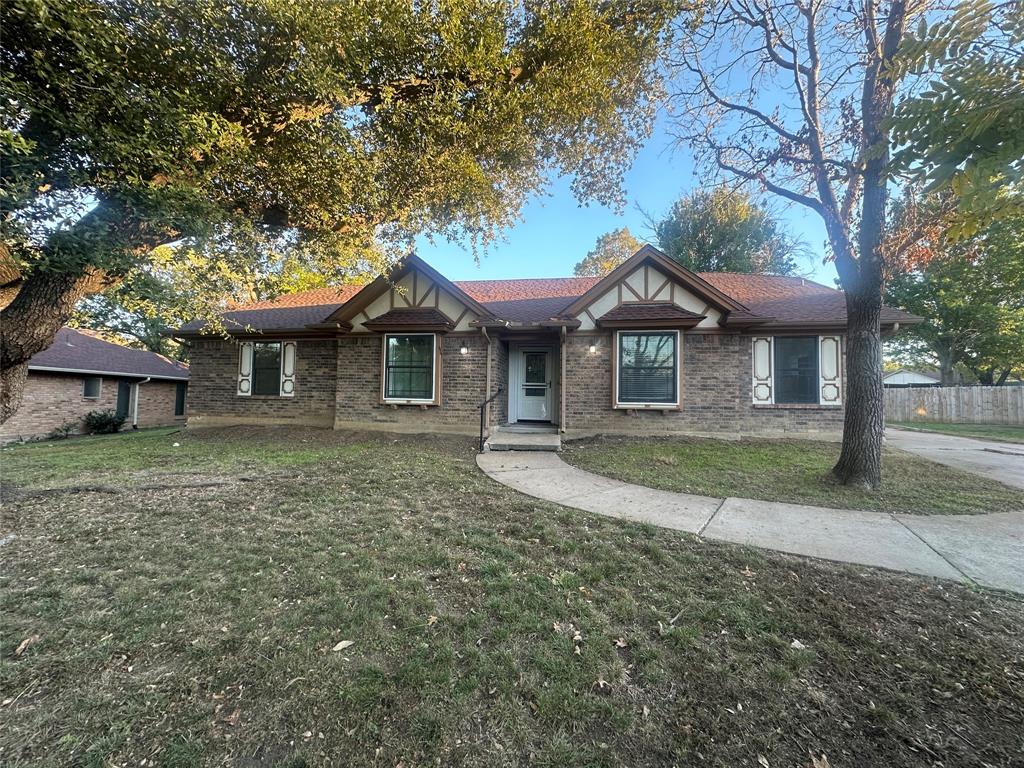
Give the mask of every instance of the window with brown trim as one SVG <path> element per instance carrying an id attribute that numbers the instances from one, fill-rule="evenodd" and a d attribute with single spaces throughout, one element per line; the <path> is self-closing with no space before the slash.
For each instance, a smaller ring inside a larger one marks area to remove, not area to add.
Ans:
<path id="1" fill-rule="evenodd" d="M 678 405 L 678 331 L 619 331 L 618 336 L 618 373 L 617 402 L 622 405 Z"/>
<path id="2" fill-rule="evenodd" d="M 436 338 L 435 334 L 389 334 L 385 335 L 384 384 L 384 399 L 405 402 L 433 402 L 435 398 L 435 380 Z"/>

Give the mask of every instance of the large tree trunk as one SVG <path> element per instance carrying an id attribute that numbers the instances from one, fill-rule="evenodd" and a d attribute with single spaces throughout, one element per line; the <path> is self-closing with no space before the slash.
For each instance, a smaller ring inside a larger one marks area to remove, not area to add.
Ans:
<path id="1" fill-rule="evenodd" d="M 841 484 L 877 490 L 881 482 L 881 455 L 884 432 L 884 393 L 882 383 L 882 347 L 880 333 L 880 315 L 882 303 L 879 292 L 847 292 L 847 389 L 843 439 L 840 457 L 831 474 Z"/>
<path id="2" fill-rule="evenodd" d="M 952 352 L 940 351 L 938 354 L 940 365 L 940 383 L 944 386 L 953 386 L 957 383 L 952 358 Z"/>
<path id="3" fill-rule="evenodd" d="M 847 394 L 841 455 L 831 473 L 839 483 L 876 490 L 881 487 L 881 458 L 884 433 L 884 391 L 882 385 L 882 346 L 880 328 L 883 286 L 883 264 L 882 241 L 886 226 L 889 150 L 889 136 L 886 121 L 891 113 L 895 87 L 889 67 L 901 41 L 906 18 L 906 0 L 894 0 L 889 8 L 883 41 L 879 51 L 873 27 L 867 38 L 879 55 L 867 66 L 861 99 L 864 163 L 862 174 L 861 216 L 857 232 L 857 260 L 853 261 L 848 247 L 837 251 L 837 268 L 846 294 L 847 316 Z M 829 186 L 819 178 L 820 187 Z"/>
<path id="4" fill-rule="evenodd" d="M 6 422 L 18 409 L 22 400 L 29 358 L 52 344 L 57 332 L 66 322 L 80 299 L 105 287 L 105 279 L 101 274 L 94 272 L 73 274 L 69 273 L 40 271 L 32 274 L 24 281 L 17 295 L 0 313 L 0 424 Z"/>

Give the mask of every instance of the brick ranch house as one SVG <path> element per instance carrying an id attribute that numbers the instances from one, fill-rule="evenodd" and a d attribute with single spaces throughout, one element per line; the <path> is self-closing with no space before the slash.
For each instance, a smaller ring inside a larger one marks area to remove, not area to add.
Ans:
<path id="1" fill-rule="evenodd" d="M 604 278 L 450 281 L 415 255 L 368 285 L 309 291 L 232 309 L 225 317 L 230 339 L 203 334 L 200 322 L 185 325 L 174 333 L 192 346 L 188 425 L 290 424 L 337 428 L 378 428 L 406 431 L 477 432 L 481 402 L 502 390 L 485 410 L 486 429 L 521 423 L 551 425 L 569 436 L 598 433 L 786 434 L 840 432 L 843 418 L 845 301 L 843 293 L 798 277 L 690 272 L 651 246 L 645 246 Z M 886 307 L 881 322 L 888 333 L 918 318 Z"/>
<path id="2" fill-rule="evenodd" d="M 167 425 L 185 422 L 186 391 L 189 377 L 189 366 L 156 353 L 128 348 L 105 340 L 86 330 L 61 328 L 51 346 L 30 359 L 22 404 L 18 411 L 0 427 L 0 443 L 44 437 L 68 422 L 76 422 L 80 428 L 83 417 L 93 410 L 113 410 L 125 416 L 125 428 Z"/>

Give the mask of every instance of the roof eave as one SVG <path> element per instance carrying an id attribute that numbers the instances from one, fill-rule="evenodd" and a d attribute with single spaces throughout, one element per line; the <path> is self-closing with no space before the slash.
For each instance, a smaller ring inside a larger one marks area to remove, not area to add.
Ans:
<path id="1" fill-rule="evenodd" d="M 691 329 L 697 326 L 706 317 L 701 316 L 694 318 L 646 319 L 598 320 L 597 324 L 600 328 L 612 330 L 619 329 Z"/>
<path id="2" fill-rule="evenodd" d="M 28 364 L 28 371 L 34 371 L 77 374 L 85 374 L 99 376 L 111 376 L 160 379 L 178 381 L 189 381 L 189 375 L 187 371 L 180 375 L 153 373 L 146 373 L 104 370 L 85 369 L 60 366 L 47 366 Z"/>
<path id="3" fill-rule="evenodd" d="M 399 333 L 403 332 L 416 333 L 424 333 L 428 332 L 437 333 L 446 333 L 451 332 L 454 328 L 453 323 L 419 323 L 399 324 L 386 322 L 384 323 L 377 323 L 370 321 L 362 323 L 364 327 L 371 331 L 379 333 Z"/>
<path id="4" fill-rule="evenodd" d="M 342 328 L 334 328 L 322 330 L 313 326 L 273 328 L 251 328 L 225 329 L 224 331 L 228 336 L 242 338 L 267 337 L 274 336 L 292 338 L 332 338 L 344 332 Z M 220 332 L 205 332 L 205 329 L 194 329 L 186 331 L 177 330 L 170 334 L 173 338 L 190 339 L 209 338 L 207 339 L 224 338 Z"/>

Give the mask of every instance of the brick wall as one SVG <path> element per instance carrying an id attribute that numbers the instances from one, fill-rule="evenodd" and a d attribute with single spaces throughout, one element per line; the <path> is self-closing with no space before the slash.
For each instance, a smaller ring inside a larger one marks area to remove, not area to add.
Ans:
<path id="1" fill-rule="evenodd" d="M 17 413 L 0 427 L 0 442 L 45 437 L 53 430 L 70 421 L 79 422 L 91 410 L 116 410 L 119 378 L 103 377 L 99 398 L 93 399 L 83 398 L 83 376 L 72 374 L 30 372 L 27 379 L 22 404 Z M 168 425 L 183 422 L 184 418 L 174 416 L 176 382 L 152 381 L 139 386 L 139 427 Z M 126 429 L 131 426 L 131 409 L 129 411 Z"/>
<path id="2" fill-rule="evenodd" d="M 439 336 L 442 358 L 441 405 L 435 406 L 382 404 L 381 399 L 381 335 L 361 335 L 331 340 L 299 340 L 294 398 L 237 397 L 238 346 L 232 342 L 215 339 L 194 342 L 189 397 L 189 423 L 193 425 L 235 423 L 291 423 L 340 428 L 373 426 L 404 431 L 451 431 L 475 433 L 479 422 L 479 403 L 498 387 L 508 389 L 508 341 L 491 339 L 491 392 L 485 393 L 487 340 L 477 334 Z M 843 409 L 814 406 L 754 406 L 751 401 L 751 337 L 734 334 L 685 333 L 682 337 L 682 406 L 678 411 L 630 411 L 611 408 L 612 335 L 569 335 L 567 340 L 566 401 L 566 429 L 570 434 L 684 432 L 702 434 L 765 434 L 838 433 L 842 426 Z M 493 402 L 490 415 L 492 425 L 507 422 L 507 391 Z"/>
<path id="3" fill-rule="evenodd" d="M 490 404 L 490 425 L 495 426 L 507 423 L 508 417 L 508 388 L 509 366 L 509 346 L 508 341 L 493 338 L 491 343 L 492 357 L 491 390 L 487 396 L 493 395 L 500 388 L 502 393 Z"/>
<path id="4" fill-rule="evenodd" d="M 568 336 L 566 376 L 566 430 L 570 433 L 586 434 L 598 432 L 641 433 L 684 432 L 700 434 L 737 434 L 838 433 L 842 430 L 843 408 L 815 406 L 753 406 L 751 390 L 751 337 L 734 334 L 683 333 L 682 338 L 682 374 L 681 407 L 677 410 L 618 410 L 611 407 L 613 338 L 612 334 Z M 597 345 L 594 354 L 588 350 L 591 344 Z"/>
<path id="5" fill-rule="evenodd" d="M 486 374 L 486 341 L 482 336 L 474 334 L 438 336 L 441 347 L 441 392 L 440 405 L 394 405 L 381 403 L 382 348 L 383 338 L 379 336 L 352 336 L 338 340 L 337 371 L 337 386 L 335 404 L 335 426 L 339 428 L 373 424 L 389 425 L 396 429 L 428 431 L 432 428 L 471 433 L 478 429 L 480 402 L 485 398 Z M 467 355 L 460 354 L 463 346 L 467 348 Z"/>
<path id="6" fill-rule="evenodd" d="M 138 427 L 145 427 L 157 426 L 184 422 L 188 413 L 188 395 L 186 391 L 186 407 L 185 416 L 175 417 L 174 412 L 176 393 L 176 382 L 151 381 L 141 385 L 137 388 L 138 406 Z M 129 412 L 128 423 L 130 424 L 132 416 Z"/>
<path id="7" fill-rule="evenodd" d="M 294 395 L 289 397 L 251 395 L 245 398 L 237 395 L 237 379 L 239 348 L 237 342 L 220 339 L 197 339 L 192 343 L 190 359 L 190 383 L 188 397 L 188 422 L 190 426 L 250 423 L 269 424 L 295 424 L 330 427 L 334 424 L 334 409 L 336 382 L 336 341 L 319 339 L 297 341 Z"/>

